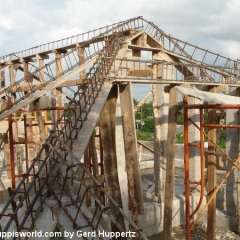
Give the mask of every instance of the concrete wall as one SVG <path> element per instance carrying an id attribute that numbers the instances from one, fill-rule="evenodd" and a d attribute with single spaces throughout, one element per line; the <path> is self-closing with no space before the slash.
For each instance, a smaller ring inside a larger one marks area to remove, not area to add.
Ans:
<path id="1" fill-rule="evenodd" d="M 164 212 L 164 204 L 165 203 L 161 204 L 154 202 L 145 202 L 144 205 L 144 215 L 140 217 L 139 223 L 139 227 L 142 228 L 147 237 L 158 233 L 163 230 Z M 173 208 L 172 221 L 173 227 L 176 226 L 185 225 L 185 198 L 183 195 L 179 195 L 177 199 L 176 197 L 173 202 Z M 193 211 L 196 207 L 199 200 L 199 198 L 198 194 L 193 194 L 191 197 L 191 211 Z M 204 198 L 203 205 L 203 207 L 206 202 Z"/>
<path id="2" fill-rule="evenodd" d="M 153 167 L 153 161 L 154 161 L 153 157 L 153 153 L 152 153 L 148 150 L 146 148 L 142 147 L 141 153 L 142 155 L 140 159 L 140 167 L 141 169 L 145 168 L 149 168 Z M 182 144 L 175 144 L 175 160 L 176 158 L 175 166 L 184 168 L 184 145 Z M 217 169 L 220 170 L 226 170 L 227 166 L 228 160 L 227 161 L 217 149 L 216 158 L 217 156 Z M 204 153 L 205 151 L 205 166 L 206 168 L 208 164 L 207 160 L 208 152 L 207 144 L 206 142 Z M 142 142 L 146 145 L 151 148 L 153 148 L 153 143 L 148 141 L 140 141 Z M 140 145 L 138 145 L 138 148 L 140 152 Z"/>

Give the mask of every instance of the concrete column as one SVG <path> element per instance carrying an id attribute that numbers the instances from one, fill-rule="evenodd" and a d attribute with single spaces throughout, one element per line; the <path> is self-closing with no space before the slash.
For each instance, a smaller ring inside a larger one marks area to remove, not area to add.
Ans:
<path id="1" fill-rule="evenodd" d="M 166 85 L 158 84 L 156 88 L 159 95 L 158 100 L 159 100 L 160 110 L 160 117 L 159 121 L 160 121 L 161 134 L 162 150 L 163 162 L 162 166 L 163 170 L 163 179 L 165 179 L 166 173 L 166 166 L 167 148 L 168 129 L 168 121 L 169 103 L 169 94 L 167 93 L 165 93 L 164 89 Z"/>
<path id="2" fill-rule="evenodd" d="M 235 169 L 231 175 L 229 177 L 226 184 L 226 205 L 227 213 L 232 216 L 236 216 L 237 206 L 236 192 L 237 170 Z M 239 137 L 239 130 L 235 128 L 227 128 L 226 147 L 226 153 L 234 160 L 238 157 L 239 149 L 238 151 Z M 233 109 L 229 109 L 227 110 L 226 111 L 226 124 L 239 124 L 239 117 L 238 110 Z M 236 88 L 231 88 L 231 89 L 228 94 L 229 95 L 236 96 Z M 231 168 L 232 164 L 228 160 L 227 165 L 227 170 Z M 235 228 L 238 226 L 231 226 Z"/>
<path id="3" fill-rule="evenodd" d="M 169 109 L 168 105 L 169 101 L 169 94 L 164 91 L 164 90 L 167 85 L 163 84 L 157 84 L 153 86 L 153 97 L 156 103 L 154 107 L 154 111 L 158 110 L 158 114 L 154 114 L 155 129 L 154 144 L 154 163 L 155 183 L 158 183 L 155 187 L 155 191 L 158 196 L 160 196 L 158 192 L 159 186 L 159 182 L 161 182 L 162 187 L 160 188 L 165 189 L 165 185 L 166 167 L 167 145 L 168 127 L 168 113 Z M 153 77 L 155 78 L 160 77 L 164 79 L 173 79 L 173 73 L 172 69 L 164 69 L 164 71 L 161 71 L 161 77 L 158 70 L 153 67 Z M 153 54 L 153 60 L 168 60 L 168 56 L 165 53 L 159 52 Z M 160 123 L 160 140 L 159 144 L 157 138 L 159 138 L 158 134 L 159 130 L 157 126 Z M 161 159 L 161 164 L 159 164 L 159 149 L 162 153 Z M 162 190 L 161 199 L 164 200 L 164 190 Z"/>
<path id="4" fill-rule="evenodd" d="M 193 181 L 199 181 L 201 176 L 200 173 L 200 149 L 196 147 L 191 147 L 190 150 L 190 180 Z M 189 126 L 189 142 L 192 143 L 199 143 L 200 139 L 200 133 L 198 129 L 191 124 Z M 198 110 L 192 109 L 194 110 L 189 110 L 189 117 L 199 126 L 200 117 L 199 116 L 199 110 Z M 201 100 L 194 98 L 189 97 L 188 100 L 188 104 L 202 104 L 203 102 Z M 196 193 L 199 192 L 199 186 L 192 185 L 192 191 Z M 192 86 L 191 88 L 195 88 L 197 87 Z"/>

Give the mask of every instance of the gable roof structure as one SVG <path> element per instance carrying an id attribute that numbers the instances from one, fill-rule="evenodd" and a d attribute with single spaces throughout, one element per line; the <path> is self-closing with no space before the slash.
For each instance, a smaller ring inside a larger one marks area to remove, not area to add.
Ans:
<path id="1" fill-rule="evenodd" d="M 88 216 L 91 212 L 70 192 L 65 193 L 74 204 L 74 210 L 69 210 L 62 202 L 62 195 L 65 190 L 65 184 L 71 174 L 74 183 L 83 187 L 89 193 L 96 204 L 101 209 L 100 218 L 104 212 L 109 217 L 109 221 L 121 230 L 123 230 L 114 216 L 113 209 L 137 231 L 144 240 L 146 237 L 112 197 L 108 193 L 103 183 L 95 176 L 89 170 L 81 161 L 90 141 L 102 111 L 114 84 L 124 84 L 135 81 L 139 83 L 180 85 L 186 83 L 192 85 L 220 85 L 239 86 L 239 62 L 173 37 L 167 34 L 153 23 L 140 16 L 67 38 L 44 44 L 0 57 L 1 86 L 0 95 L 3 103 L 0 110 L 0 120 L 3 120 L 20 110 L 28 114 L 28 104 L 37 105 L 38 99 L 44 95 L 50 94 L 52 104 L 51 109 L 44 109 L 55 112 L 58 107 L 65 107 L 63 97 L 66 96 L 68 100 L 67 108 L 61 114 L 58 119 L 54 119 L 54 126 L 47 137 L 24 175 L 1 212 L 7 223 L 0 228 L 5 232 L 14 227 L 15 217 L 6 220 L 7 209 L 12 206 L 17 193 L 24 189 L 25 191 L 17 205 L 13 207 L 13 211 L 19 222 L 19 231 L 23 230 L 26 223 L 30 220 L 35 224 L 51 189 L 56 201 L 72 222 L 74 227 L 81 228 L 76 223 L 80 213 L 92 230 L 98 228 Z M 207 93 L 201 91 L 177 87 L 180 92 L 216 103 L 225 103 L 236 102 L 235 98 L 228 96 L 222 100 L 219 95 Z M 61 195 L 50 188 L 55 185 L 60 173 L 66 170 L 67 174 L 63 176 L 64 184 L 59 183 L 61 187 Z M 111 207 L 105 206 L 95 192 L 88 189 L 97 187 Z M 141 197 L 141 188 L 136 189 L 137 204 L 136 209 L 140 209 L 144 206 Z M 142 51 L 148 51 L 152 54 L 150 60 L 141 59 Z M 28 205 L 32 207 L 26 213 L 21 210 L 23 203 L 25 209 Z M 12 169 L 14 172 L 14 154 L 12 154 Z M 28 231 L 33 230 L 34 224 L 28 226 Z M 133 169 L 136 173 L 139 165 L 134 165 Z M 86 185 L 87 180 L 93 184 L 93 186 Z M 83 179 L 86 174 L 90 178 L 84 181 Z M 135 175 L 134 183 L 140 182 Z M 33 180 L 26 186 L 29 178 Z M 128 146 L 135 146 L 133 142 Z M 68 95 L 69 90 L 73 95 Z M 29 197 L 33 191 L 34 195 Z"/>

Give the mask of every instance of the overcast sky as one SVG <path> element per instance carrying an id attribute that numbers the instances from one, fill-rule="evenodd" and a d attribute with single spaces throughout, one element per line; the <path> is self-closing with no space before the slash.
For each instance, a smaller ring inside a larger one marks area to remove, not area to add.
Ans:
<path id="1" fill-rule="evenodd" d="M 147 20 L 152 22 L 166 33 L 178 38 L 233 59 L 240 58 L 240 0 L 150 0 L 146 1 L 140 0 L 54 0 L 0 0 L 0 56 L 32 47 L 48 42 L 82 33 L 110 24 L 138 16 L 142 16 Z"/>

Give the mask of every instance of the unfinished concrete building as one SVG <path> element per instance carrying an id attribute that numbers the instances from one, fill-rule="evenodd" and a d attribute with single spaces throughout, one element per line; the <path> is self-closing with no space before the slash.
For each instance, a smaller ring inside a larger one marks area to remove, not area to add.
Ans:
<path id="1" fill-rule="evenodd" d="M 207 217 L 207 239 L 215 239 L 216 215 L 217 203 L 220 198 L 219 191 L 223 194 L 222 209 L 226 209 L 232 220 L 229 227 L 238 232 L 238 223 L 239 203 L 238 194 L 239 110 L 239 62 L 175 38 L 165 33 L 155 25 L 141 17 L 134 18 L 71 37 L 0 57 L 0 90 L 1 102 L 0 106 L 1 156 L 1 232 L 12 234 L 21 232 L 30 233 L 36 231 L 48 232 L 74 233 L 73 239 L 110 239 L 110 235 L 100 235 L 101 231 L 114 234 L 122 233 L 121 237 L 145 239 L 163 230 L 165 239 L 170 239 L 172 226 L 186 225 L 186 239 L 190 239 L 190 232 L 204 212 Z M 132 87 L 135 83 L 152 86 L 154 133 L 153 148 L 137 142 L 135 127 Z M 176 155 L 175 149 L 177 104 L 182 94 L 184 98 L 184 146 L 179 151 L 182 156 L 179 160 L 185 170 L 184 179 L 185 187 L 180 194 L 175 194 L 174 183 Z M 142 185 L 139 157 L 139 145 L 154 155 L 152 164 L 154 184 L 152 193 Z M 217 145 L 217 129 L 221 128 L 228 128 L 226 152 Z M 226 114 L 226 123 L 217 122 L 216 113 L 218 109 Z M 221 166 L 224 171 L 223 180 L 217 181 L 217 172 Z M 208 119 L 204 123 L 203 114 L 208 108 Z M 204 151 L 204 137 L 208 144 L 208 150 Z M 8 235 L 10 239 L 21 239 L 17 235 Z M 91 234 L 87 236 L 78 236 L 80 231 Z M 37 239 L 38 236 L 33 237 L 29 235 L 29 239 Z M 63 239 L 71 239 L 65 234 Z"/>

